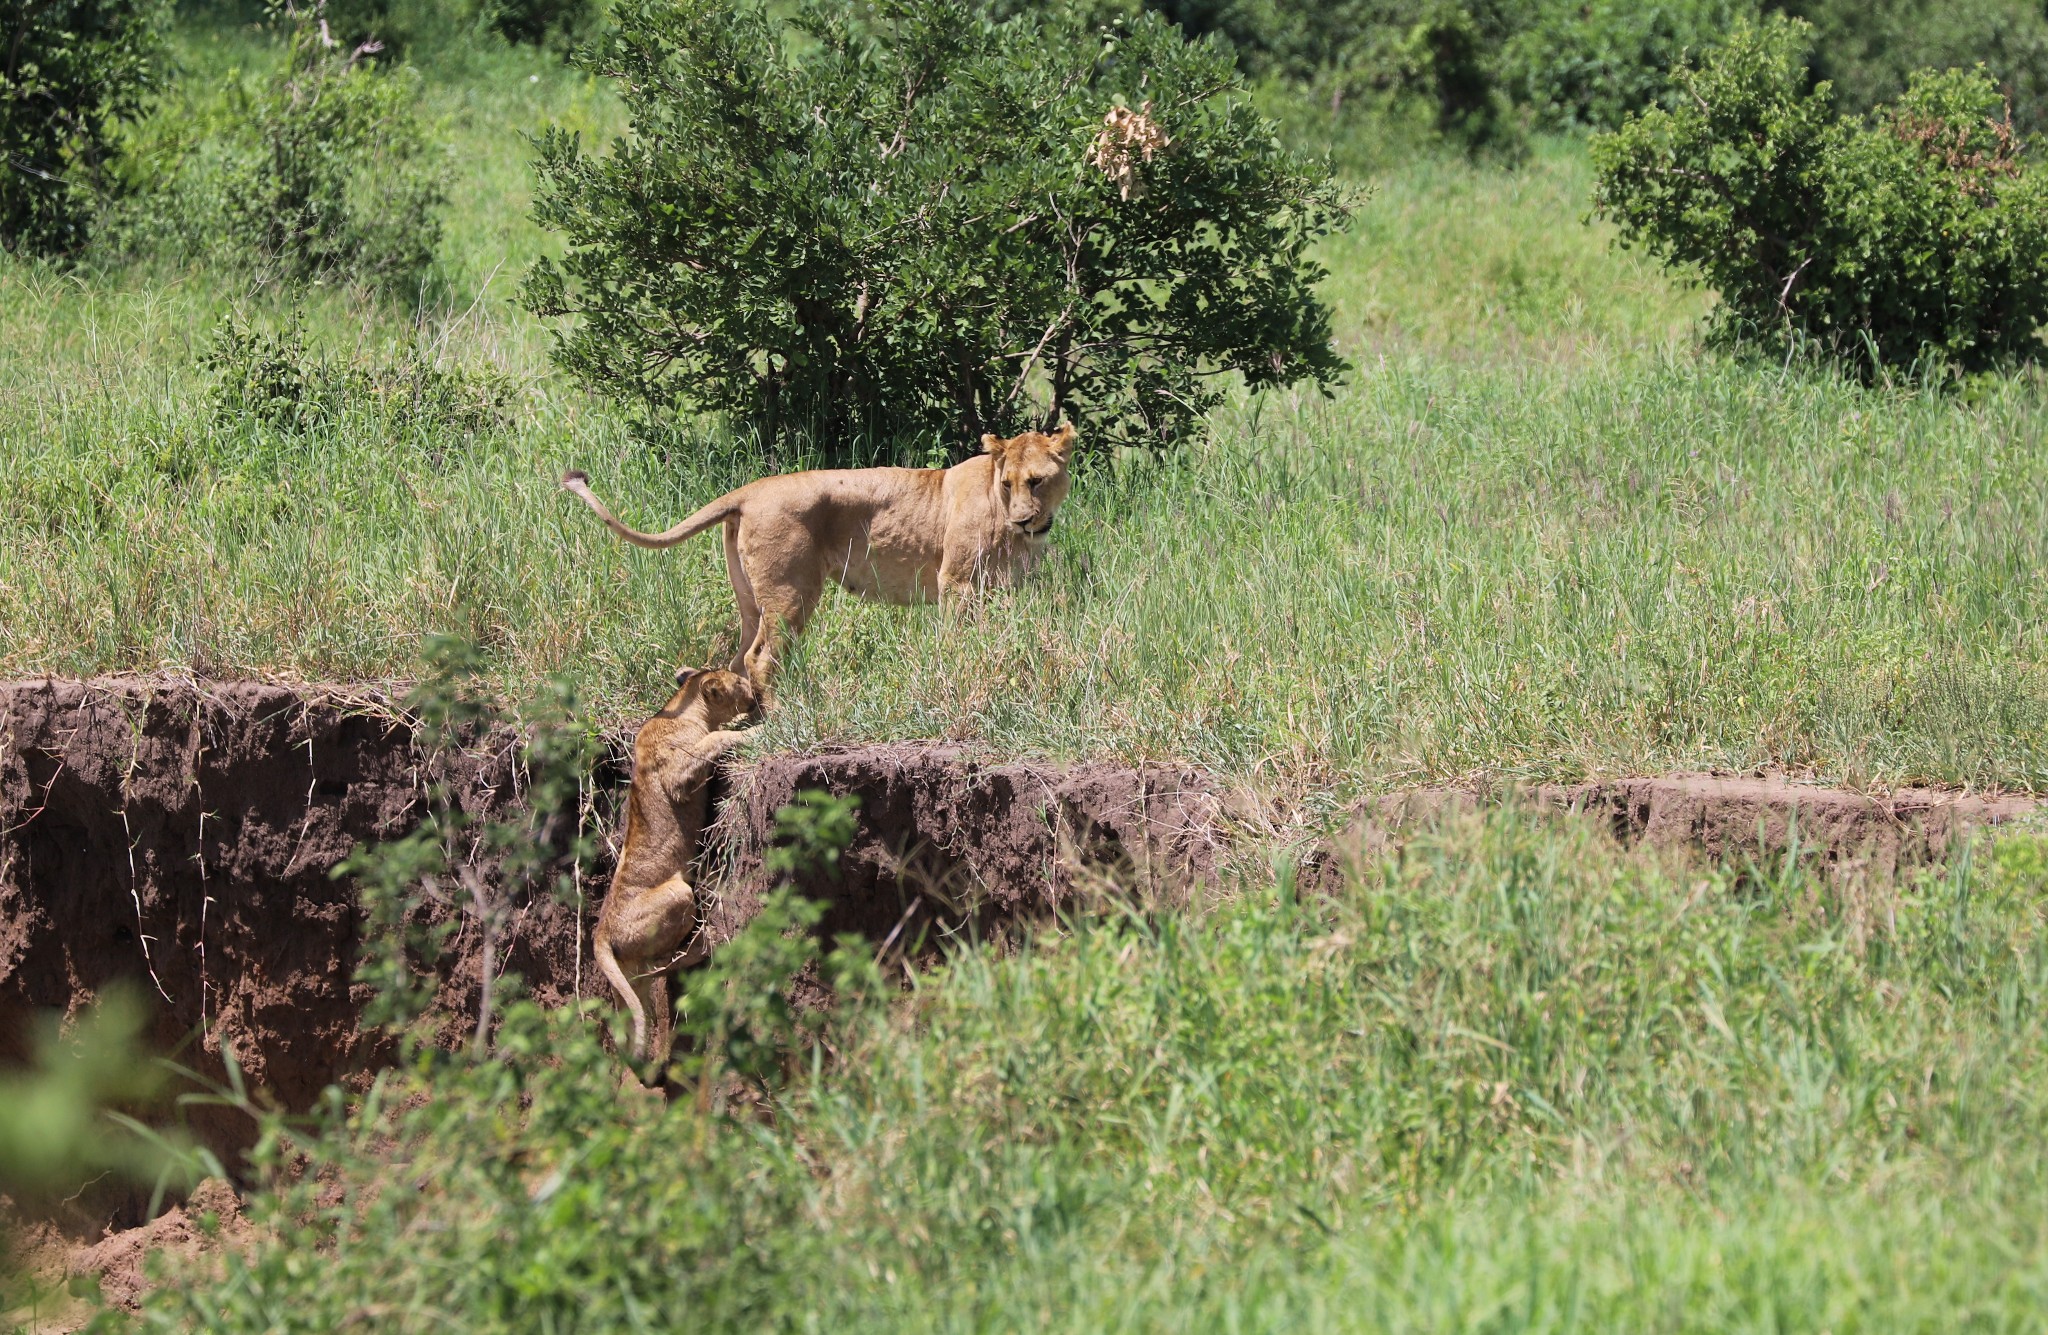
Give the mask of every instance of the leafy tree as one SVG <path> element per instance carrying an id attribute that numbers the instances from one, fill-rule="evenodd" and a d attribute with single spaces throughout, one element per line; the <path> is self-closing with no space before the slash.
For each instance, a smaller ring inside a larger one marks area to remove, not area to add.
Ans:
<path id="1" fill-rule="evenodd" d="M 111 188 L 110 162 L 116 125 L 139 112 L 147 93 L 159 77 L 163 34 L 170 9 L 169 0 L 0 0 L 0 248 L 44 255 L 71 255 L 86 242 L 102 196 Z"/>
<path id="2" fill-rule="evenodd" d="M 1838 107 L 1857 115 L 1901 95 L 1914 72 L 1932 68 L 1969 68 L 1981 62 L 2012 103 L 2015 124 L 2028 134 L 2048 129 L 2048 8 L 2038 0 L 1786 0 L 1783 9 L 1814 24 L 1816 38 L 1811 62 L 1814 76 L 1832 82 Z"/>
<path id="3" fill-rule="evenodd" d="M 966 0 L 886 0 L 867 11 L 807 3 L 788 24 L 744 0 L 629 0 L 584 65 L 617 83 L 632 129 L 597 157 L 560 129 L 541 138 L 536 219 L 565 235 L 567 254 L 534 268 L 524 298 L 539 315 L 572 319 L 558 334 L 557 361 L 589 383 L 659 414 L 676 406 L 724 411 L 774 432 L 801 428 L 838 451 L 918 437 L 966 450 L 980 434 L 1075 418 L 1091 440 L 1165 448 L 1186 437 L 1216 400 L 1227 372 L 1253 385 L 1330 382 L 1341 372 L 1309 247 L 1343 220 L 1345 204 L 1325 172 L 1277 145 L 1272 126 L 1247 106 L 1227 50 L 1187 41 L 1156 15 L 1091 28 L 1068 10 L 997 20 Z"/>
<path id="4" fill-rule="evenodd" d="M 1739 21 L 1759 17 L 1755 0 L 1668 0 L 1650 5 L 1631 0 L 1542 0 L 1532 8 L 1527 24 L 1506 43 L 1504 80 L 1517 101 L 1532 108 L 1539 119 L 1554 125 L 1617 126 L 1627 114 L 1656 105 L 1670 105 L 1676 90 L 1671 73 L 1688 56 L 1697 56 L 1720 43 Z"/>
<path id="5" fill-rule="evenodd" d="M 420 77 L 407 66 L 389 70 L 366 60 L 376 43 L 348 47 L 306 15 L 291 26 L 285 66 L 273 83 L 243 109 L 241 142 L 222 183 L 227 229 L 287 276 L 303 279 L 335 274 L 366 287 L 416 281 L 430 264 L 440 236 L 438 212 L 446 191 L 417 108 Z"/>
<path id="6" fill-rule="evenodd" d="M 1722 297 L 1716 332 L 1722 341 L 1756 340 L 1787 349 L 1810 344 L 1840 356 L 1862 373 L 1936 362 L 1964 372 L 1999 366 L 2037 354 L 2036 331 L 2048 317 L 2048 195 L 2041 176 L 2024 165 L 2024 146 L 1995 83 L 1982 69 L 1917 75 L 1902 98 L 1866 122 L 1834 118 L 1829 85 L 1806 89 L 1807 25 L 1775 16 L 1761 25 L 1740 27 L 1722 49 L 1676 76 L 1686 96 L 1670 110 L 1650 110 L 1594 143 L 1598 210 L 1619 223 L 1624 244 L 1641 245 L 1666 262 L 1693 267 Z"/>

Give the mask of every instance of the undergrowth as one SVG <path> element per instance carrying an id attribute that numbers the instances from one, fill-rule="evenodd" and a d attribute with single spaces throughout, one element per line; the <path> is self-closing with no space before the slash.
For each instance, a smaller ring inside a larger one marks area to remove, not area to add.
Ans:
<path id="1" fill-rule="evenodd" d="M 279 1176 L 257 1203 L 260 1242 L 151 1297 L 143 1328 L 236 1330 L 425 1329 L 604 1331 L 700 1326 L 792 1329 L 1899 1330 L 2028 1328 L 2048 1293 L 2047 1178 L 2041 1148 L 2048 977 L 2040 838 L 2018 835 L 1901 886 L 1846 889 L 1786 867 L 1701 868 L 1510 810 L 1437 830 L 1327 900 L 1297 898 L 1286 875 L 1199 914 L 1076 921 L 1011 954 L 960 953 L 895 1005 L 853 1004 L 794 1032 L 771 1099 L 631 1098 L 586 1018 L 514 1006 L 489 1061 L 454 1055 L 385 1076 L 360 1106 L 300 1135 L 322 1172 Z M 789 964 L 781 949 L 724 956 L 763 962 L 752 991 Z M 751 935 L 778 942 L 788 922 L 771 914 Z"/>

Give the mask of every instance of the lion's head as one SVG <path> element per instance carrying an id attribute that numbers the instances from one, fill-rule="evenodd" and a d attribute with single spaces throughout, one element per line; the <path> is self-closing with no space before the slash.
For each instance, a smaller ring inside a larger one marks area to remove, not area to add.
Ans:
<path id="1" fill-rule="evenodd" d="M 992 458 L 998 501 L 1012 530 L 1026 537 L 1043 537 L 1051 528 L 1058 509 L 1071 488 L 1068 465 L 1075 433 L 1071 423 L 1063 423 L 1051 434 L 1031 431 L 1006 439 L 987 434 L 982 437 L 983 448 Z"/>
<path id="2" fill-rule="evenodd" d="M 685 705 L 690 694 L 703 699 L 706 705 L 706 725 L 714 730 L 755 713 L 760 703 L 757 689 L 746 677 L 724 669 L 700 669 L 687 667 L 678 671 L 675 678 L 681 705 Z"/>

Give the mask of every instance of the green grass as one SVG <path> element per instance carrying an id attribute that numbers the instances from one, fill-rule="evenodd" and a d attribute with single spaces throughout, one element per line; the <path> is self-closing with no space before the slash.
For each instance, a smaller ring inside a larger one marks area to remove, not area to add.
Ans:
<path id="1" fill-rule="evenodd" d="M 1550 145 L 1521 175 L 1425 160 L 1379 182 L 1355 232 L 1330 246 L 1331 294 L 1359 373 L 1330 400 L 1279 393 L 1220 412 L 1212 441 L 1155 470 L 1087 460 L 1043 580 L 958 626 L 937 614 L 829 599 L 789 676 L 767 743 L 951 735 L 1033 753 L 1176 756 L 1270 781 L 1368 787 L 1480 774 L 1542 778 L 1691 766 L 1783 765 L 1859 782 L 1917 779 L 2037 788 L 2048 774 L 2048 682 L 2041 667 L 2048 600 L 2048 460 L 2037 380 L 2002 381 L 1967 397 L 1866 390 L 1826 376 L 1705 357 L 1690 342 L 1701 299 L 1621 254 L 1579 217 L 1589 175 L 1574 146 Z M 506 427 L 476 435 L 395 431 L 367 410 L 299 437 L 213 416 L 200 358 L 230 305 L 275 324 L 279 301 L 200 271 L 64 275 L 11 262 L 0 268 L 0 451 L 16 484 L 0 506 L 19 540 L 0 553 L 0 669 L 10 673 L 172 669 L 354 680 L 408 677 L 424 634 L 462 630 L 489 646 L 512 698 L 549 673 L 571 674 L 608 723 L 626 723 L 658 697 L 674 663 L 721 661 L 733 651 L 733 618 L 716 542 L 649 554 L 618 545 L 552 483 L 574 465 L 630 520 L 664 524 L 766 465 L 703 426 L 660 453 L 635 441 L 611 410 L 548 372 L 545 333 L 511 304 L 513 276 L 542 240 L 516 218 L 521 143 L 505 125 L 554 113 L 604 123 L 588 86 L 521 56 L 436 96 L 459 131 L 445 309 L 411 315 L 336 291 L 307 299 L 309 337 L 319 349 L 372 362 L 415 348 L 447 365 L 496 368 L 519 385 Z"/>
<path id="2" fill-rule="evenodd" d="M 491 1061 L 425 1057 L 306 1145 L 326 1171 L 281 1178 L 253 1247 L 158 1291 L 140 1324 L 153 1329 L 1452 1330 L 2037 1331 L 2048 1303 L 2046 844 L 2021 834 L 1905 884 L 1836 885 L 1794 868 L 1699 867 L 1509 810 L 1429 834 L 1325 903 L 1298 904 L 1286 878 L 1255 880 L 1198 913 L 1150 917 L 1108 907 L 1010 953 L 960 953 L 898 1002 L 813 1017 L 769 1103 L 621 1100 L 617 1064 L 581 1018 L 514 1009 Z M 2048 790 L 2048 453 L 2038 376 L 1937 396 L 1703 355 L 1693 333 L 1709 298 L 1622 253 L 1582 218 L 1591 177 L 1578 144 L 1546 142 L 1515 172 L 1425 156 L 1389 171 L 1325 260 L 1353 379 L 1329 400 L 1280 393 L 1219 411 L 1212 439 L 1157 467 L 1087 457 L 1043 576 L 966 621 L 831 598 L 790 666 L 760 747 L 878 738 L 965 736 L 1010 753 L 1176 757 L 1261 785 L 1373 790 L 1426 779 L 1784 765 L 1863 784 L 1923 779 Z M 768 466 L 709 423 L 688 423 L 659 451 L 548 369 L 546 336 L 512 301 L 518 274 L 549 243 L 524 220 L 524 132 L 554 118 L 605 134 L 617 119 L 603 93 L 542 56 L 481 50 L 446 60 L 427 85 L 452 147 L 448 242 L 420 310 L 325 287 L 296 301 L 232 273 L 156 262 L 62 272 L 0 257 L 0 673 L 172 670 L 359 681 L 409 678 L 427 634 L 474 635 L 510 700 L 567 673 L 606 725 L 630 724 L 664 695 L 671 666 L 729 656 L 733 616 L 715 542 L 650 554 L 616 544 L 553 481 L 574 465 L 631 521 L 663 524 Z M 502 424 L 473 432 L 398 418 L 367 396 L 302 433 L 217 413 L 204 357 L 225 314 L 280 328 L 299 303 L 313 348 L 382 382 L 417 358 L 513 385 Z M 249 33 L 188 28 L 185 59 L 212 78 L 267 58 Z M 739 996 L 777 996 L 783 978 L 736 950 L 712 963 Z"/>
<path id="3" fill-rule="evenodd" d="M 961 954 L 894 1009 L 844 1008 L 792 1054 L 766 1112 L 721 1080 L 665 1106 L 619 1095 L 617 1069 L 583 1021 L 525 1011 L 508 1020 L 497 1060 L 441 1062 L 427 1104 L 408 1104 L 403 1076 L 316 1150 L 329 1171 L 269 1201 L 268 1232 L 220 1273 L 157 1294 L 154 1329 L 317 1331 L 366 1320 L 385 1330 L 1027 1330 L 1922 1331 L 2038 1329 L 2048 1294 L 2048 1168 L 2039 1131 L 2048 1113 L 2048 947 L 2040 893 L 2048 844 L 2022 835 L 1915 882 L 1845 891 L 1784 868 L 1750 876 L 1618 850 L 1599 833 L 1507 812 L 1436 831 L 1330 900 L 1298 904 L 1282 883 L 1253 884 L 1206 913 L 1082 921 L 1022 952 Z M 731 996 L 779 989 L 782 975 L 729 964 Z"/>

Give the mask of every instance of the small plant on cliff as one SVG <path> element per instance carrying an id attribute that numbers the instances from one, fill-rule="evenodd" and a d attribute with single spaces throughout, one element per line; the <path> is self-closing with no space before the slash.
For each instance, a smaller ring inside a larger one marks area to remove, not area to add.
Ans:
<path id="1" fill-rule="evenodd" d="M 356 977 L 373 988 L 364 1021 L 403 1030 L 427 1011 L 441 981 L 435 970 L 450 934 L 460 929 L 479 933 L 476 1015 L 470 1048 L 478 1055 L 488 1050 L 503 979 L 503 932 L 519 906 L 546 892 L 566 901 L 574 895 L 573 881 L 556 865 L 588 857 L 594 848 L 582 827 L 579 797 L 595 754 L 593 738 L 575 721 L 575 700 L 568 687 L 556 684 L 527 712 L 529 725 L 521 754 L 503 761 L 521 799 L 510 816 L 485 821 L 474 808 L 477 792 L 458 788 L 448 762 L 483 739 L 490 708 L 477 683 L 483 655 L 472 641 L 437 636 L 427 644 L 427 674 L 406 700 L 430 757 L 426 816 L 414 831 L 391 841 L 358 848 L 333 874 L 356 878 L 366 918 Z"/>
<path id="2" fill-rule="evenodd" d="M 722 411 L 772 433 L 804 430 L 829 451 L 937 438 L 967 452 L 981 434 L 1075 419 L 1090 442 L 1166 447 L 1188 436 L 1234 372 L 1252 386 L 1333 381 L 1341 370 L 1310 247 L 1343 219 L 1344 204 L 1326 172 L 1285 150 L 1244 98 L 1229 53 L 1214 43 L 1189 43 L 1155 14 L 1091 32 L 1062 6 L 997 22 L 967 0 L 893 0 L 867 7 L 805 3 L 788 22 L 749 0 L 627 0 L 606 39 L 578 59 L 617 85 L 632 127 L 600 157 L 559 128 L 541 137 L 535 218 L 566 239 L 566 254 L 537 264 L 524 290 L 533 311 L 562 319 L 555 356 L 564 369 L 656 416 L 677 408 Z"/>
<path id="3" fill-rule="evenodd" d="M 1652 109 L 1593 143 L 1599 211 L 1619 224 L 1623 243 L 1695 271 L 1722 296 L 1715 333 L 1724 342 L 1755 341 L 1786 350 L 1813 345 L 1870 376 L 1891 368 L 1944 364 L 1964 372 L 1992 368 L 2038 355 L 2036 332 L 2048 317 L 2048 176 L 2029 168 L 2002 95 L 1983 70 L 1920 74 L 1897 104 L 1879 110 L 1869 123 L 1834 119 L 1828 85 L 1805 89 L 1810 30 L 1802 23 L 1775 17 L 1761 26 L 1744 26 L 1699 66 L 1676 75 L 1684 96 L 1670 110 Z"/>

